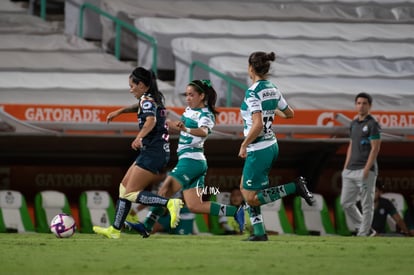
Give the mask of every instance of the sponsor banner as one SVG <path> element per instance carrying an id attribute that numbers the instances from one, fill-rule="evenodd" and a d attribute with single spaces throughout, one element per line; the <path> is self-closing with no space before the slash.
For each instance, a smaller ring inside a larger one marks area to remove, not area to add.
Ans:
<path id="1" fill-rule="evenodd" d="M 125 170 L 119 167 L 115 167 L 53 166 L 4 166 L 0 167 L 0 189 L 9 189 L 18 190 L 24 194 L 28 202 L 33 202 L 35 194 L 40 191 L 47 190 L 57 190 L 65 193 L 71 203 L 77 203 L 81 192 L 88 190 L 105 190 L 109 192 L 113 198 L 117 198 L 118 194 L 119 185 L 124 175 Z M 210 167 L 205 180 L 205 186 L 206 190 L 214 190 L 215 193 L 222 192 L 228 192 L 235 188 L 239 188 L 241 176 L 242 168 L 222 168 Z M 385 192 L 394 192 L 403 194 L 407 199 L 414 194 L 414 170 L 404 169 L 398 170 L 385 168 L 380 171 L 380 178 L 385 183 Z M 341 169 L 326 167 L 322 171 L 316 183 L 310 183 L 313 192 L 318 193 L 323 195 L 328 203 L 332 204 L 336 198 L 340 195 L 341 187 Z M 275 168 L 270 171 L 269 178 L 270 186 L 280 185 L 291 182 L 299 175 L 298 169 L 291 168 Z M 290 196 L 287 200 L 294 198 Z"/>
<path id="2" fill-rule="evenodd" d="M 68 122 L 80 123 L 93 122 L 106 122 L 106 118 L 109 113 L 124 106 L 112 106 L 52 105 L 13 104 L 2 104 L 1 106 L 6 112 L 20 120 L 27 121 Z M 278 118 L 273 123 L 283 125 L 301 125 L 324 126 L 330 127 L 342 125 L 335 119 L 337 114 L 341 114 L 352 120 L 355 116 L 355 110 L 295 110 L 295 118 L 289 120 Z M 414 111 L 373 111 L 372 113 L 383 127 L 393 127 L 414 128 Z M 217 108 L 220 113 L 217 118 L 217 125 L 229 125 L 242 124 L 242 119 L 238 108 L 224 108 Z M 114 122 L 136 122 L 136 114 L 125 114 L 116 118 Z M 180 116 L 184 112 L 184 107 L 167 107 L 170 112 L 174 112 Z"/>
<path id="3" fill-rule="evenodd" d="M 86 190 L 105 190 L 116 196 L 118 191 L 119 185 L 125 172 L 124 169 L 117 167 L 96 167 L 74 166 L 14 166 L 4 167 L 0 167 L 0 183 L 1 189 L 9 189 L 18 190 L 24 194 L 27 200 L 32 202 L 36 193 L 45 190 L 57 190 L 66 194 L 72 203 L 77 202 L 79 197 L 80 193 Z"/>

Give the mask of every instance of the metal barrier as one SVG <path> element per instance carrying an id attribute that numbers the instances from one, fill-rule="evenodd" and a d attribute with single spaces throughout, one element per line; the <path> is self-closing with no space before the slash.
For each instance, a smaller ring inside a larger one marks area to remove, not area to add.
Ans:
<path id="1" fill-rule="evenodd" d="M 40 17 L 44 20 L 46 20 L 46 12 L 47 4 L 47 0 L 41 0 L 40 5 Z"/>
<path id="2" fill-rule="evenodd" d="M 155 38 L 139 30 L 133 26 L 112 15 L 89 3 L 83 3 L 80 8 L 80 12 L 79 25 L 78 36 L 83 38 L 84 13 L 86 9 L 92 10 L 100 15 L 108 18 L 114 22 L 115 24 L 116 35 L 115 40 L 115 55 L 118 60 L 120 59 L 121 41 L 121 29 L 124 28 L 132 32 L 138 36 L 146 40 L 151 44 L 152 48 L 153 60 L 152 69 L 156 75 L 157 73 L 157 63 L 158 49 L 157 42 Z"/>
<path id="3" fill-rule="evenodd" d="M 226 107 L 231 107 L 232 91 L 232 86 L 236 86 L 244 90 L 245 90 L 249 87 L 247 85 L 243 84 L 232 78 L 220 72 L 204 63 L 200 61 L 193 61 L 190 66 L 189 81 L 190 83 L 193 79 L 194 71 L 195 67 L 199 67 L 207 71 L 216 75 L 221 78 L 227 82 L 226 103 Z"/>

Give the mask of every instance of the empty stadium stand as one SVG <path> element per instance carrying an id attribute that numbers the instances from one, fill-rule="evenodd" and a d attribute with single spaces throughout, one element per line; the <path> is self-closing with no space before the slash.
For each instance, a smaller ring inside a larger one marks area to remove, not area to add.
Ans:
<path id="1" fill-rule="evenodd" d="M 310 40 L 360 41 L 393 42 L 413 42 L 414 30 L 410 24 L 397 24 L 399 25 L 379 23 L 375 24 L 371 23 L 346 23 L 336 22 L 328 24 L 323 22 L 285 21 L 274 21 L 214 19 L 208 20 L 189 18 L 170 18 L 148 17 L 141 17 L 134 20 L 134 26 L 138 29 L 152 36 L 157 40 L 158 50 L 158 68 L 166 70 L 174 70 L 174 58 L 171 48 L 171 41 L 175 38 L 182 38 L 186 37 L 197 38 L 263 38 Z M 152 63 L 152 46 L 147 40 L 137 38 L 138 58 L 138 63 L 145 67 L 150 67 Z M 226 50 L 237 52 L 237 47 Z"/>
<path id="2" fill-rule="evenodd" d="M 390 59 L 378 58 L 358 58 L 354 59 L 343 57 L 329 57 L 325 58 L 309 57 L 277 57 L 276 63 L 272 64 L 270 75 L 293 107 L 306 109 L 321 108 L 328 106 L 333 109 L 349 109 L 348 102 L 352 102 L 355 91 L 362 90 L 372 93 L 375 98 L 374 109 L 412 109 L 411 100 L 405 100 L 411 97 L 411 80 L 414 76 L 414 71 L 408 68 L 414 68 L 414 59 L 394 58 Z M 247 57 L 229 56 L 217 56 L 209 59 L 208 65 L 242 83 L 250 83 L 246 69 Z M 219 93 L 219 105 L 226 106 L 227 81 L 213 73 L 209 73 L 209 77 L 212 81 L 213 85 Z M 245 91 L 238 87 L 233 87 L 231 105 L 236 106 L 241 103 Z M 332 83 L 336 78 L 339 82 Z M 323 96 L 327 94 L 331 97 Z M 337 100 L 332 100 L 334 96 Z M 389 93 L 392 89 L 393 93 Z"/>
<path id="3" fill-rule="evenodd" d="M 76 105 L 82 104 L 95 105 L 128 105 L 134 100 L 128 91 L 128 75 L 133 70 L 133 65 L 118 61 L 114 56 L 104 53 L 101 48 L 92 43 L 73 35 L 64 34 L 55 23 L 42 20 L 35 16 L 24 14 L 18 14 L 0 13 L 0 57 L 2 61 L 0 65 L 0 88 L 2 103 L 63 104 L 61 103 Z M 172 93 L 173 87 L 167 83 L 159 81 L 159 87 L 167 96 Z"/>
<path id="4" fill-rule="evenodd" d="M 392 81 L 382 78 L 377 71 L 385 70 L 379 62 L 383 60 L 410 60 L 414 53 L 414 43 L 391 43 L 312 40 L 260 39 L 259 43 L 257 39 L 242 38 L 213 38 L 209 39 L 191 38 L 176 38 L 171 41 L 175 59 L 175 93 L 178 94 L 183 92 L 189 80 L 192 63 L 197 60 L 208 64 L 211 58 L 221 56 L 245 56 L 244 75 L 236 79 L 245 78 L 244 84 L 248 85 L 247 64 L 248 54 L 259 49 L 258 42 L 262 51 L 273 51 L 284 59 L 288 60 L 293 57 L 310 58 L 309 62 L 312 66 L 308 72 L 292 67 L 286 71 L 285 66 L 278 70 L 278 63 L 273 64 L 276 74 L 271 78 L 293 97 L 295 92 L 312 95 L 330 95 L 330 90 L 337 90 L 339 95 L 349 93 L 353 94 L 358 90 L 362 90 L 399 99 L 400 109 L 412 109 L 411 101 L 404 101 L 404 96 L 411 95 L 411 79 L 399 79 L 401 74 L 394 75 Z M 337 64 L 329 68 L 330 75 L 324 75 L 328 69 L 325 64 L 315 59 L 320 58 L 325 60 L 336 58 L 346 60 L 347 75 L 339 77 L 341 69 Z M 220 69 L 225 70 L 226 74 L 233 76 L 232 70 L 241 72 L 240 65 L 231 67 L 232 63 L 222 63 Z M 205 78 L 213 78 L 206 70 L 195 68 L 192 75 L 194 79 Z M 310 106 L 294 105 L 298 108 L 319 108 L 317 99 L 313 101 L 311 96 L 303 100 Z M 363 67 L 371 67 L 372 72 L 377 78 L 370 77 L 362 78 L 360 72 Z M 331 103 L 329 108 L 338 109 L 343 107 L 342 103 L 347 101 L 331 100 L 331 97 L 326 97 Z M 243 96 L 243 91 L 239 90 L 233 98 L 232 106 L 238 106 Z M 396 105 L 386 104 L 386 100 L 378 99 L 380 109 L 394 109 Z M 227 89 L 223 85 L 215 87 L 220 91 L 219 102 L 223 102 L 224 93 Z M 402 71 L 413 71 L 413 63 L 409 61 L 407 68 Z M 352 84 L 352 89 L 343 85 L 348 83 Z M 314 82 L 316 86 L 312 87 L 307 81 Z M 325 86 L 325 90 L 319 90 L 320 86 Z M 393 93 L 389 95 L 390 87 L 392 87 Z M 375 89 L 383 87 L 383 91 Z M 294 89 L 288 89 L 294 84 Z M 282 79 L 288 76 L 293 78 Z M 331 77 L 330 79 L 324 78 L 324 76 Z M 399 72 L 397 66 L 395 72 Z M 340 107 L 334 104 L 341 104 Z M 324 101 L 323 106 L 327 106 Z M 216 68 L 220 65 L 216 64 Z"/>
<path id="5" fill-rule="evenodd" d="M 100 7 L 107 12 L 131 24 L 136 19 L 142 17 L 194 18 L 201 19 L 261 20 L 320 22 L 389 23 L 413 23 L 412 12 L 414 5 L 413 1 L 338 1 L 293 1 L 267 0 L 256 2 L 227 0 L 223 1 L 205 0 L 198 1 L 184 0 L 174 1 L 174 6 L 165 0 L 150 1 L 120 0 L 122 1 L 101 0 Z M 101 17 L 102 27 L 102 44 L 103 48 L 110 50 L 113 44 L 115 30 L 111 21 Z M 123 58 L 134 58 L 136 51 L 135 44 L 131 41 L 135 40 L 135 36 L 125 33 L 121 42 L 124 46 Z"/>

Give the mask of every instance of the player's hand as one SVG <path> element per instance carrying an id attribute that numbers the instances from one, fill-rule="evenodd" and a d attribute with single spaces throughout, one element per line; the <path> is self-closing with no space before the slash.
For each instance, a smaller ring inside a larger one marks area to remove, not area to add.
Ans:
<path id="1" fill-rule="evenodd" d="M 116 111 L 109 113 L 106 118 L 106 122 L 108 123 L 112 121 L 113 119 L 119 115 L 120 114 Z"/>
<path id="2" fill-rule="evenodd" d="M 143 147 L 142 142 L 142 138 L 137 137 L 132 143 L 131 146 L 132 149 L 137 150 Z"/>
<path id="3" fill-rule="evenodd" d="M 241 146 L 239 152 L 238 156 L 244 159 L 247 157 L 247 148 L 245 146 Z"/>

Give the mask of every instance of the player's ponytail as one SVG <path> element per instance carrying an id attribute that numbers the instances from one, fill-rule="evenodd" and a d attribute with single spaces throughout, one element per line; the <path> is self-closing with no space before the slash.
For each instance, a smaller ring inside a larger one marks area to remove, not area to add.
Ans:
<path id="1" fill-rule="evenodd" d="M 268 53 L 259 51 L 258 52 L 254 52 L 250 55 L 248 60 L 249 64 L 250 65 L 251 65 L 255 73 L 259 76 L 263 78 L 265 78 L 269 71 L 270 67 L 272 61 L 275 61 L 277 55 L 273 52 Z"/>

